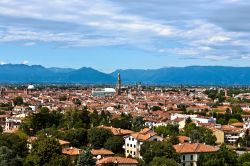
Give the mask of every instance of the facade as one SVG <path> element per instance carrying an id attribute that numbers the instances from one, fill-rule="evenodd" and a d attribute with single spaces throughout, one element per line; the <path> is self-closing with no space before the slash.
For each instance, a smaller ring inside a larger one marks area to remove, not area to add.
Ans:
<path id="1" fill-rule="evenodd" d="M 224 142 L 227 143 L 233 144 L 234 143 L 241 137 L 244 135 L 244 132 L 240 129 L 233 126 L 227 125 L 225 125 L 221 127 L 221 129 L 224 133 Z"/>
<path id="2" fill-rule="evenodd" d="M 161 137 L 156 135 L 156 133 L 151 130 L 152 129 L 146 128 L 137 133 L 134 133 L 130 135 L 125 137 L 125 143 L 124 147 L 125 149 L 125 153 L 126 157 L 131 156 L 135 158 L 142 158 L 140 154 L 141 145 L 142 145 L 144 141 L 161 141 L 164 139 Z"/>
<path id="3" fill-rule="evenodd" d="M 221 144 L 224 143 L 225 139 L 224 132 L 222 130 L 215 128 L 211 128 L 211 130 L 213 133 L 213 134 L 216 138 L 216 142 L 217 144 Z"/>
<path id="4" fill-rule="evenodd" d="M 200 143 L 182 143 L 184 144 L 180 144 L 174 145 L 176 152 L 180 154 L 181 164 L 181 166 L 197 166 L 197 162 L 200 154 L 205 153 L 214 153 L 219 150 L 218 149 L 217 147 L 212 146 Z"/>
<path id="5" fill-rule="evenodd" d="M 114 96 L 116 92 L 117 91 L 113 88 L 98 88 L 92 91 L 92 96 L 95 97 L 101 97 L 110 96 Z"/>

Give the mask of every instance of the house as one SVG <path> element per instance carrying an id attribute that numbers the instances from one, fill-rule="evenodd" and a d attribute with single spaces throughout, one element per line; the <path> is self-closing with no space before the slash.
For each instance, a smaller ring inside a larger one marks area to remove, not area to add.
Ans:
<path id="1" fill-rule="evenodd" d="M 221 144 L 224 143 L 224 137 L 225 139 L 224 132 L 223 131 L 217 128 L 213 127 L 214 128 L 210 128 L 210 129 L 215 137 L 216 137 L 216 142 L 217 144 Z"/>
<path id="2" fill-rule="evenodd" d="M 235 143 L 238 139 L 244 135 L 244 131 L 243 133 L 242 129 L 229 125 L 223 125 L 221 128 L 221 129 L 224 133 L 224 142 L 229 143 Z"/>
<path id="3" fill-rule="evenodd" d="M 125 137 L 125 143 L 124 147 L 125 149 L 125 153 L 126 157 L 131 156 L 137 158 L 141 158 L 140 152 L 141 146 L 142 145 L 144 141 L 162 141 L 163 139 L 162 137 L 158 136 L 157 135 L 157 134 L 150 129 L 148 128 L 144 128 L 139 132 L 131 134 L 130 135 Z"/>
<path id="4" fill-rule="evenodd" d="M 185 143 L 181 144 L 174 145 L 176 152 L 180 154 L 181 164 L 181 166 L 197 166 L 197 162 L 200 154 L 205 153 L 214 153 L 219 150 L 218 149 L 217 147 L 212 146 L 200 143 Z"/>
<path id="5" fill-rule="evenodd" d="M 136 159 L 121 157 L 108 157 L 101 159 L 96 162 L 96 165 L 99 166 L 103 166 L 109 163 L 117 164 L 117 166 L 136 166 L 138 165 L 138 161 Z"/>
<path id="6" fill-rule="evenodd" d="M 101 128 L 108 129 L 114 134 L 112 135 L 119 136 L 125 136 L 133 133 L 133 131 L 129 130 L 125 130 L 120 128 L 116 128 L 111 126 L 107 126 L 101 125 L 102 126 L 98 126 L 97 128 Z"/>
<path id="7" fill-rule="evenodd" d="M 94 158 L 99 159 L 107 157 L 114 156 L 114 153 L 112 151 L 105 149 L 92 149 L 91 152 L 94 157 Z"/>
<path id="8" fill-rule="evenodd" d="M 66 155 L 67 157 L 68 155 L 72 163 L 76 163 L 75 162 L 78 158 L 79 155 L 83 153 L 83 150 L 78 148 L 72 147 L 68 147 L 70 148 L 63 148 L 62 150 L 62 154 Z"/>
<path id="9" fill-rule="evenodd" d="M 190 138 L 186 136 L 177 136 L 178 139 L 180 143 L 186 143 L 190 142 Z"/>

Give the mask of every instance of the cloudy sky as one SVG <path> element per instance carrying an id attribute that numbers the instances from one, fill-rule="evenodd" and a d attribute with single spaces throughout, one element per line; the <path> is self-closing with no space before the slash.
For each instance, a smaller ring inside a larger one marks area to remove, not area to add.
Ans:
<path id="1" fill-rule="evenodd" d="M 250 1 L 246 0 L 218 0 L 214 1 L 208 0 L 53 0 L 49 1 L 39 0 L 0 0 L 0 64 L 10 63 L 39 64 L 49 67 L 66 67 L 79 68 L 84 66 L 92 67 L 105 72 L 110 72 L 116 69 L 139 68 L 147 69 L 174 66 L 207 65 L 240 66 L 250 66 Z"/>

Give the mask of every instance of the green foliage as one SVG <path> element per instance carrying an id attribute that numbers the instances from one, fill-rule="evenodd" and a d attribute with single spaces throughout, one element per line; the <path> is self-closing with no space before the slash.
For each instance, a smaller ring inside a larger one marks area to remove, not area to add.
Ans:
<path id="1" fill-rule="evenodd" d="M 36 134 L 39 135 L 45 135 L 45 134 L 56 137 L 57 138 L 68 141 L 72 144 L 69 144 L 74 147 L 81 148 L 82 146 L 86 146 L 88 142 L 87 141 L 87 130 L 83 128 L 73 129 L 71 129 L 63 131 L 52 128 L 49 128 L 47 129 L 42 130 Z"/>
<path id="2" fill-rule="evenodd" d="M 245 165 L 243 164 L 247 165 L 249 162 L 250 164 L 250 153 L 245 153 L 241 155 L 238 157 L 238 164 L 241 165 Z"/>
<path id="3" fill-rule="evenodd" d="M 0 149 L 0 166 L 22 166 L 22 158 L 21 158 L 15 153 L 10 149 L 9 148 L 5 146 L 1 146 Z"/>
<path id="4" fill-rule="evenodd" d="M 223 144 L 220 148 L 216 153 L 208 154 L 201 154 L 199 157 L 197 164 L 199 166 L 237 166 L 237 154 L 234 152 L 230 150 Z"/>
<path id="5" fill-rule="evenodd" d="M 167 157 L 155 157 L 149 164 L 149 166 L 179 166 L 179 165 L 175 160 L 166 158 Z"/>
<path id="6" fill-rule="evenodd" d="M 162 126 L 156 127 L 155 131 L 156 131 L 158 135 L 163 135 L 163 137 L 171 136 L 175 136 L 179 134 L 179 126 L 177 125 L 168 124 L 167 126 Z"/>
<path id="7" fill-rule="evenodd" d="M 61 153 L 61 147 L 58 141 L 54 138 L 53 137 L 39 136 L 37 140 L 36 140 L 32 143 L 32 147 L 31 152 L 27 157 L 25 161 L 25 165 L 30 166 L 41 166 L 46 165 L 48 166 L 52 164 L 53 163 L 60 163 L 66 166 L 69 161 L 68 161 L 66 157 L 64 157 Z"/>
<path id="8" fill-rule="evenodd" d="M 92 147 L 96 149 L 103 148 L 105 143 L 106 143 L 109 138 L 113 137 L 113 133 L 110 130 L 101 128 L 93 128 L 88 131 L 88 138 L 89 142 L 92 146 Z"/>
<path id="9" fill-rule="evenodd" d="M 77 98 L 78 99 L 75 99 L 73 100 L 74 104 L 80 106 L 81 104 L 81 100 Z"/>
<path id="10" fill-rule="evenodd" d="M 133 118 L 132 123 L 132 130 L 137 132 L 141 130 L 144 126 L 145 122 L 143 119 L 144 118 L 140 116 L 136 116 L 138 117 Z"/>
<path id="11" fill-rule="evenodd" d="M 171 144 L 164 142 L 146 141 L 146 143 L 145 141 L 141 147 L 141 151 L 140 152 L 146 164 L 148 164 L 156 157 L 164 157 L 173 159 L 178 162 L 179 160 L 179 156 L 176 152 L 172 145 L 173 144 Z"/>
<path id="12" fill-rule="evenodd" d="M 232 113 L 219 114 L 215 113 L 214 112 L 213 117 L 217 119 L 217 123 L 219 124 L 226 125 L 228 124 L 230 119 L 236 119 L 240 122 L 241 122 L 243 121 L 241 115 L 241 114 L 236 113 L 230 114 Z"/>
<path id="13" fill-rule="evenodd" d="M 0 135 L 3 131 L 3 129 L 1 125 L 0 126 Z"/>
<path id="14" fill-rule="evenodd" d="M 194 142 L 205 143 L 209 145 L 215 145 L 216 139 L 216 138 L 213 134 L 211 130 L 205 127 L 201 126 L 197 126 L 193 123 L 188 123 L 190 124 L 185 125 L 183 134 L 189 137 L 190 137 L 191 141 Z"/>
<path id="15" fill-rule="evenodd" d="M 5 133 L 1 134 L 0 135 L 0 147 L 3 146 L 5 146 L 12 150 L 13 153 L 23 158 L 24 157 L 27 155 L 28 151 L 27 147 L 27 143 L 25 139 L 21 139 L 18 135 L 14 134 L 10 134 Z"/>
<path id="16" fill-rule="evenodd" d="M 24 104 L 23 99 L 21 96 L 17 96 L 19 97 L 15 97 L 13 100 L 14 105 L 16 106 L 20 106 Z"/>
<path id="17" fill-rule="evenodd" d="M 133 119 L 131 115 L 130 114 L 126 114 L 122 113 L 120 118 L 118 119 L 113 119 L 111 122 L 111 124 L 113 127 L 125 129 L 131 129 L 132 127 L 132 121 Z"/>
<path id="18" fill-rule="evenodd" d="M 59 97 L 59 101 L 66 101 L 67 100 L 67 96 L 65 95 Z"/>
<path id="19" fill-rule="evenodd" d="M 151 107 L 152 112 L 153 111 L 156 111 L 161 110 L 161 107 L 157 106 L 155 106 Z"/>
<path id="20" fill-rule="evenodd" d="M 231 124 L 238 122 L 240 122 L 236 119 L 232 118 L 231 120 L 230 118 L 228 123 Z"/>
<path id="21" fill-rule="evenodd" d="M 21 125 L 21 129 L 27 133 L 30 134 L 29 131 L 30 128 L 32 128 L 34 133 L 43 129 L 48 128 L 53 126 L 57 127 L 58 125 L 59 127 L 60 121 L 63 115 L 60 112 L 56 111 L 49 112 L 48 108 L 44 107 L 42 108 L 41 108 L 40 112 L 35 114 L 35 113 L 30 114 L 23 122 Z"/>
<path id="22" fill-rule="evenodd" d="M 220 103 L 225 101 L 225 95 L 224 91 L 214 90 L 206 90 L 204 93 L 208 95 L 208 97 L 212 99 L 213 100 L 218 99 Z"/>
<path id="23" fill-rule="evenodd" d="M 87 128 L 89 127 L 90 119 L 89 115 L 87 114 L 90 114 L 86 111 L 84 111 L 80 110 L 82 111 L 75 109 L 68 109 L 65 114 L 63 118 L 61 127 L 63 127 L 67 129 L 76 128 Z"/>
<path id="24" fill-rule="evenodd" d="M 96 161 L 93 159 L 93 155 L 91 154 L 91 150 L 88 148 L 86 148 L 84 153 L 83 153 L 80 155 L 79 155 L 76 166 L 94 166 L 96 165 Z"/>
<path id="25" fill-rule="evenodd" d="M 124 153 L 123 144 L 124 146 L 124 141 L 123 137 L 115 136 L 114 137 L 110 137 L 107 141 L 104 146 L 105 146 L 106 149 L 108 149 L 117 154 L 122 154 Z"/>

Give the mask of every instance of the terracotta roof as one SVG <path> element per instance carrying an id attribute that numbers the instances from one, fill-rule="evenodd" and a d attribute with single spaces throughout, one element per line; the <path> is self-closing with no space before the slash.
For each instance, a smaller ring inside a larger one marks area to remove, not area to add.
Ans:
<path id="1" fill-rule="evenodd" d="M 185 144 L 180 144 L 174 145 L 174 147 L 177 153 L 205 153 L 214 152 L 218 151 L 218 148 L 213 146 L 208 145 L 200 143 L 183 143 Z"/>
<path id="2" fill-rule="evenodd" d="M 145 141 L 156 135 L 156 133 L 140 134 L 142 133 L 134 133 L 130 135 L 136 139 L 137 139 L 141 141 Z"/>
<path id="3" fill-rule="evenodd" d="M 83 151 L 80 149 L 72 147 L 68 148 L 64 148 L 62 149 L 62 153 L 66 155 L 72 155 L 70 156 L 74 155 L 78 155 L 82 153 Z"/>
<path id="4" fill-rule="evenodd" d="M 145 134 L 151 131 L 151 129 L 149 128 L 145 128 L 143 129 L 138 133 L 142 134 Z"/>
<path id="5" fill-rule="evenodd" d="M 189 137 L 185 136 L 179 136 L 176 138 L 178 138 L 180 143 L 188 142 L 190 139 Z"/>
<path id="6" fill-rule="evenodd" d="M 99 155 L 113 155 L 115 154 L 111 151 L 106 149 L 94 149 L 92 150 L 91 151 L 92 155 L 96 156 Z"/>
<path id="7" fill-rule="evenodd" d="M 99 165 L 103 165 L 108 163 L 112 163 L 125 164 L 138 164 L 138 161 L 134 159 L 130 158 L 120 157 L 109 157 L 105 158 L 98 160 L 96 164 Z"/>
<path id="8" fill-rule="evenodd" d="M 123 136 L 124 135 L 128 135 L 134 132 L 130 130 L 125 130 L 120 128 L 116 128 L 111 126 L 107 126 L 101 125 L 103 126 L 99 126 L 96 128 L 103 128 L 111 130 L 111 132 L 115 135 Z"/>
<path id="9" fill-rule="evenodd" d="M 58 140 L 60 144 L 61 145 L 65 145 L 70 144 L 70 142 L 58 139 L 60 140 Z"/>
<path id="10" fill-rule="evenodd" d="M 232 123 L 231 125 L 236 127 L 240 127 L 243 128 L 244 124 L 245 123 L 239 122 L 235 122 L 237 123 Z"/>

